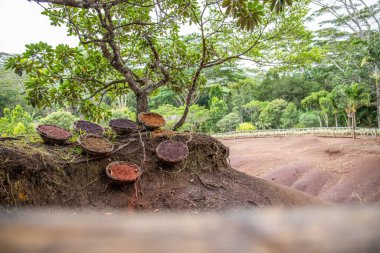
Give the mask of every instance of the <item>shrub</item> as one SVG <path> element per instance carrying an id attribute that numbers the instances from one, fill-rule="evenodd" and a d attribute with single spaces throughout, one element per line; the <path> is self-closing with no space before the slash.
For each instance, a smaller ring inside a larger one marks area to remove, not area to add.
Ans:
<path id="1" fill-rule="evenodd" d="M 285 109 L 280 120 L 281 122 L 281 128 L 293 128 L 298 122 L 298 111 L 296 105 L 292 102 L 290 102 Z"/>
<path id="2" fill-rule="evenodd" d="M 136 116 L 135 112 L 134 112 L 127 108 L 123 108 L 125 109 L 119 109 L 111 110 L 111 115 L 110 119 L 125 118 L 135 121 L 136 120 Z"/>
<path id="3" fill-rule="evenodd" d="M 225 117 L 218 121 L 215 128 L 221 132 L 226 132 L 235 130 L 237 126 L 238 126 L 240 122 L 240 118 L 238 114 L 234 113 L 230 113 L 225 116 Z"/>
<path id="4" fill-rule="evenodd" d="M 286 108 L 288 104 L 285 100 L 281 99 L 275 99 L 266 105 L 261 112 L 260 117 L 259 115 L 259 120 L 262 128 L 266 129 L 271 128 L 277 128 L 277 129 L 281 127 L 281 119 L 285 109 Z"/>
<path id="5" fill-rule="evenodd" d="M 58 111 L 50 114 L 46 117 L 39 120 L 40 123 L 45 124 L 50 124 L 62 127 L 66 129 L 72 129 L 74 121 L 75 121 L 78 119 L 69 112 L 65 111 Z"/>
<path id="6" fill-rule="evenodd" d="M 190 130 L 195 130 L 199 128 L 208 119 L 209 115 L 209 111 L 202 106 L 201 106 L 195 104 L 190 106 L 188 116 L 186 121 L 180 129 L 181 131 Z M 176 107 L 171 105 L 165 104 L 152 111 L 161 115 L 165 118 L 166 122 L 164 129 L 171 129 L 174 125 L 181 117 L 184 110 L 184 106 Z"/>
<path id="7" fill-rule="evenodd" d="M 256 130 L 256 128 L 252 123 L 248 122 L 244 122 L 244 123 L 239 124 L 237 128 L 236 127 L 236 131 L 251 131 Z"/>
<path id="8" fill-rule="evenodd" d="M 26 134 L 34 133 L 35 131 L 33 123 L 33 120 L 30 114 L 26 111 L 19 105 L 18 105 L 12 110 L 8 109 L 10 108 L 5 108 L 3 112 L 4 112 L 4 117 L 0 117 L 0 135 L 3 136 L 8 136 Z"/>
<path id="9" fill-rule="evenodd" d="M 306 127 L 314 127 L 319 126 L 319 121 L 318 116 L 316 113 L 312 112 L 304 112 L 306 113 L 301 113 L 299 117 L 299 124 L 297 124 L 297 127 L 301 128 Z"/>
<path id="10" fill-rule="evenodd" d="M 17 136 L 18 135 L 26 134 L 26 128 L 22 122 L 18 122 L 16 126 L 13 130 L 13 135 Z"/>

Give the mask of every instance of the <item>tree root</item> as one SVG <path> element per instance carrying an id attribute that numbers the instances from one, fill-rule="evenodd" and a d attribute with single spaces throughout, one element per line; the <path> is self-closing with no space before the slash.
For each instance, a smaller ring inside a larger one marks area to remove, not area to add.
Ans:
<path id="1" fill-rule="evenodd" d="M 57 163 L 62 164 L 78 164 L 91 161 L 98 160 L 108 157 L 124 148 L 130 144 L 133 140 L 131 140 L 125 144 L 121 145 L 116 149 L 109 153 L 105 155 L 88 158 L 87 157 L 83 157 L 79 158 L 76 160 L 68 162 L 62 162 L 60 161 Z"/>

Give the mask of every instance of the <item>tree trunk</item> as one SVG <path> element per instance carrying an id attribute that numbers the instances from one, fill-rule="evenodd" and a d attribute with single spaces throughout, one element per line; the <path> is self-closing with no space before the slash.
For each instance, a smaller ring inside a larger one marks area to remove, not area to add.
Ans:
<path id="1" fill-rule="evenodd" d="M 321 129 L 323 127 L 321 118 L 318 114 L 318 118 Z"/>
<path id="2" fill-rule="evenodd" d="M 338 127 L 338 119 L 337 114 L 334 114 L 335 118 L 335 125 L 337 129 Z"/>
<path id="3" fill-rule="evenodd" d="M 378 82 L 378 80 L 376 77 L 376 88 L 377 104 L 377 114 L 378 128 L 380 128 L 380 86 Z"/>
<path id="4" fill-rule="evenodd" d="M 180 119 L 173 127 L 173 129 L 174 131 L 178 129 L 184 124 L 187 117 L 189 111 L 189 107 L 191 103 L 191 98 L 194 92 L 195 92 L 196 82 L 196 80 L 191 87 L 188 94 L 187 95 L 185 103 L 185 109 L 183 113 L 181 118 Z"/>
<path id="5" fill-rule="evenodd" d="M 355 139 L 356 137 L 355 129 L 356 127 L 356 112 L 353 112 L 352 121 L 352 138 Z"/>
<path id="6" fill-rule="evenodd" d="M 141 92 L 136 94 L 137 110 L 137 114 L 141 113 L 142 112 L 148 112 L 148 94 L 145 92 Z"/>

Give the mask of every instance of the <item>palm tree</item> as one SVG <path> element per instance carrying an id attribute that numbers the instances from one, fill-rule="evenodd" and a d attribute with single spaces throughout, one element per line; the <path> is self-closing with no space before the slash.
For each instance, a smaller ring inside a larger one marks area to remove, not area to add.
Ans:
<path id="1" fill-rule="evenodd" d="M 370 104 L 370 94 L 368 90 L 364 85 L 356 83 L 353 84 L 345 88 L 345 93 L 347 94 L 347 98 L 346 107 L 345 109 L 349 117 L 352 118 L 352 138 L 356 138 L 355 130 L 356 124 L 356 113 L 359 108 L 363 106 L 366 106 Z"/>

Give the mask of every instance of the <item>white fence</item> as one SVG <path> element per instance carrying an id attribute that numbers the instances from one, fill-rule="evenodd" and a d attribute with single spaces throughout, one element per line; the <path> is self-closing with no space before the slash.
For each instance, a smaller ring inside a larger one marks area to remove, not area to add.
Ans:
<path id="1" fill-rule="evenodd" d="M 222 139 L 235 138 L 242 138 L 265 137 L 277 137 L 295 135 L 312 135 L 334 137 L 352 137 L 352 129 L 347 127 L 339 127 L 337 128 L 305 128 L 283 129 L 269 129 L 265 130 L 243 131 L 234 131 L 230 132 L 213 134 L 212 136 L 218 138 Z M 380 135 L 380 128 L 356 128 L 355 130 L 356 136 L 376 137 Z"/>

